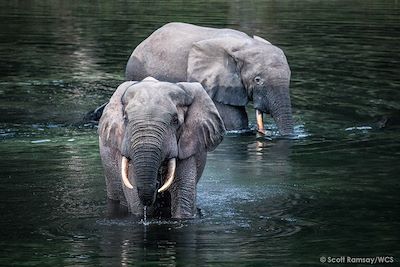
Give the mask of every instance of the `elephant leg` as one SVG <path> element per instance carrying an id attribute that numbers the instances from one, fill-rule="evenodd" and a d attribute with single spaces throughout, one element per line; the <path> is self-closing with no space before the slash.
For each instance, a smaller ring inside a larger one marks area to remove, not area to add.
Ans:
<path id="1" fill-rule="evenodd" d="M 127 216 L 128 214 L 128 210 L 126 206 L 122 206 L 119 201 L 116 201 L 111 199 L 107 199 L 107 217 L 111 219 L 122 218 Z"/>
<path id="2" fill-rule="evenodd" d="M 138 216 L 142 216 L 143 214 L 143 206 L 140 201 L 137 190 L 137 186 L 134 178 L 131 182 L 133 189 L 128 188 L 122 183 L 121 183 L 123 188 L 124 196 L 126 202 L 120 204 L 127 206 L 130 213 L 134 214 Z M 132 164 L 129 164 L 129 177 L 134 177 L 135 173 Z M 120 181 L 122 180 L 121 176 L 119 177 Z"/>
<path id="3" fill-rule="evenodd" d="M 187 218 L 193 218 L 195 214 L 196 208 L 195 201 L 196 203 L 196 183 L 198 179 L 198 171 L 196 159 L 194 156 L 190 157 L 190 158 L 180 161 L 177 166 L 175 178 L 173 183 L 170 188 L 171 198 L 171 214 L 172 218 L 182 219 Z"/>
<path id="4" fill-rule="evenodd" d="M 144 211 L 143 206 L 140 202 L 140 200 L 138 196 L 137 191 L 134 187 L 134 189 L 130 189 L 124 188 L 125 198 L 126 198 L 126 202 L 124 203 L 121 202 L 121 204 L 128 207 L 129 212 L 133 214 L 138 216 L 142 216 Z"/>
<path id="5" fill-rule="evenodd" d="M 117 180 L 119 180 L 119 175 L 114 171 L 110 168 L 109 163 L 103 163 L 104 170 L 106 183 L 107 193 L 107 197 L 110 199 L 124 202 L 123 191 L 122 193 L 121 183 Z"/>
<path id="6" fill-rule="evenodd" d="M 100 145 L 100 153 L 102 160 L 103 167 L 105 175 L 106 186 L 107 190 L 107 197 L 110 199 L 123 202 L 126 202 L 122 189 L 122 186 L 120 176 L 120 164 L 118 161 L 121 157 L 119 151 L 103 145 L 100 137 L 99 141 Z"/>
<path id="7" fill-rule="evenodd" d="M 140 202 L 136 189 L 130 189 L 126 188 L 123 184 L 121 180 L 121 166 L 122 156 L 118 150 L 103 145 L 100 138 L 99 140 L 100 146 L 100 152 L 105 175 L 106 184 L 107 192 L 107 197 L 112 200 L 118 201 L 122 206 L 126 206 L 131 213 L 138 215 L 143 215 L 143 208 Z M 129 175 L 132 176 L 134 175 L 132 166 L 130 166 L 129 171 Z M 134 188 L 137 186 L 134 183 Z"/>
<path id="8" fill-rule="evenodd" d="M 221 117 L 224 122 L 226 130 L 241 130 L 248 129 L 248 117 L 244 106 L 235 106 L 223 104 L 218 102 L 214 101 L 214 103 Z"/>

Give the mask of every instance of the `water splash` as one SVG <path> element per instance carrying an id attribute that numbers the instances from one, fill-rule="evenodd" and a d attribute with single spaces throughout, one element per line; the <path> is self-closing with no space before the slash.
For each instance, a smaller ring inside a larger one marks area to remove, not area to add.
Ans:
<path id="1" fill-rule="evenodd" d="M 345 131 L 365 131 L 372 130 L 372 127 L 370 126 L 358 126 L 354 127 L 350 127 L 345 129 Z"/>
<path id="2" fill-rule="evenodd" d="M 143 209 L 143 225 L 145 226 L 149 225 L 149 222 L 147 220 L 147 206 L 144 206 Z"/>
<path id="3" fill-rule="evenodd" d="M 42 139 L 40 140 L 35 140 L 30 142 L 33 144 L 38 144 L 50 142 L 52 141 L 49 139 Z"/>
<path id="4" fill-rule="evenodd" d="M 269 140 L 270 141 L 274 139 L 281 139 L 279 138 L 298 140 L 296 139 L 301 139 L 309 137 L 310 135 L 305 129 L 305 128 L 303 124 L 299 124 L 294 126 L 294 133 L 292 136 L 288 137 L 289 136 L 282 137 L 280 134 L 278 129 L 275 124 L 265 124 L 265 130 L 266 130 L 265 134 L 261 136 L 257 131 L 257 126 L 253 124 L 249 124 L 249 129 L 239 130 L 232 130 L 226 131 L 227 135 L 252 135 L 256 134 L 258 138 L 263 139 Z"/>

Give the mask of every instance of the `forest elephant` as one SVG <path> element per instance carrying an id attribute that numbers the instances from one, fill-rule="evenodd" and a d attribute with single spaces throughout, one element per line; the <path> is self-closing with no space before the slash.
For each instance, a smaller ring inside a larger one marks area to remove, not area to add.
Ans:
<path id="1" fill-rule="evenodd" d="M 169 23 L 158 29 L 136 47 L 129 59 L 126 68 L 126 80 L 139 80 L 151 75 L 159 80 L 174 82 L 184 81 L 201 83 L 214 102 L 218 110 L 227 130 L 248 129 L 248 118 L 245 108 L 248 102 L 252 100 L 256 113 L 258 131 L 264 133 L 263 113 L 271 114 L 281 135 L 293 135 L 293 122 L 289 89 L 291 72 L 284 51 L 258 36 L 251 37 L 240 31 L 229 29 L 219 29 L 203 27 L 182 23 Z"/>
<path id="2" fill-rule="evenodd" d="M 149 215 L 158 216 L 161 210 L 165 210 L 162 216 L 176 218 L 190 218 L 196 215 L 196 186 L 205 166 L 207 151 L 212 151 L 222 141 L 225 130 L 223 123 L 213 102 L 200 84 L 186 82 L 176 83 L 162 82 L 149 77 L 140 82 L 128 81 L 120 85 L 113 95 L 105 108 L 99 123 L 99 142 L 101 158 L 105 173 L 108 198 L 118 201 L 132 213 L 138 215 L 142 215 L 145 206 Z"/>

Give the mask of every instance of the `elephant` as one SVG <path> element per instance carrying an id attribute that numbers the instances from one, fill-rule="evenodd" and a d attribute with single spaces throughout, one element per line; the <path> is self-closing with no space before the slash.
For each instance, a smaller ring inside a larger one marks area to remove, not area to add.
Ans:
<path id="1" fill-rule="evenodd" d="M 213 102 L 200 83 L 191 83 L 187 82 L 173 83 L 158 81 L 150 76 L 141 81 L 128 81 L 121 84 L 113 94 L 100 119 L 98 128 L 100 153 L 106 180 L 107 197 L 127 207 L 130 213 L 140 216 L 147 214 L 142 211 L 146 208 L 148 216 L 159 216 L 180 219 L 196 217 L 196 186 L 205 167 L 207 152 L 214 150 L 223 139 L 225 132 L 223 122 Z"/>
<path id="2" fill-rule="evenodd" d="M 263 118 L 264 113 L 270 113 L 276 123 L 281 135 L 293 135 L 293 121 L 289 88 L 291 72 L 284 51 L 259 36 L 251 37 L 244 33 L 233 29 L 220 29 L 204 27 L 183 23 L 172 22 L 165 25 L 158 29 L 136 47 L 127 62 L 125 76 L 126 80 L 140 80 L 150 75 L 162 81 L 177 82 L 184 81 L 201 83 L 215 104 L 227 130 L 233 130 L 248 129 L 248 118 L 245 107 L 252 100 L 256 114 L 258 130 L 261 134 L 265 133 Z"/>

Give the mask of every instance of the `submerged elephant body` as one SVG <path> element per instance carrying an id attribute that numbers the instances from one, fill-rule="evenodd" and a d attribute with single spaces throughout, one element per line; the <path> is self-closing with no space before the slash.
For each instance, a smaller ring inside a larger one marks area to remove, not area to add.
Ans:
<path id="1" fill-rule="evenodd" d="M 290 69 L 283 51 L 260 37 L 254 36 L 253 38 L 242 32 L 230 29 L 218 29 L 202 27 L 181 23 L 169 23 L 154 32 L 134 50 L 127 64 L 126 75 L 126 80 L 140 80 L 148 76 L 152 76 L 160 80 L 172 82 L 188 81 L 201 83 L 214 102 L 223 120 L 227 130 L 248 128 L 248 119 L 245 109 L 247 102 L 252 101 L 256 110 L 258 127 L 260 132 L 264 132 L 262 116 L 263 113 L 270 113 L 274 119 L 281 134 L 288 135 L 293 134 L 293 124 L 289 90 L 290 78 Z"/>
<path id="2" fill-rule="evenodd" d="M 148 78 L 140 82 L 126 82 L 120 85 L 105 108 L 99 124 L 99 141 L 101 157 L 105 173 L 108 198 L 115 200 L 128 207 L 130 212 L 139 215 L 143 213 L 143 207 L 147 206 L 155 215 L 161 206 L 167 208 L 168 216 L 175 218 L 189 218 L 195 215 L 196 185 L 202 174 L 206 161 L 206 152 L 214 149 L 222 140 L 225 130 L 221 119 L 215 106 L 199 83 L 189 83 L 185 82 L 176 84 L 165 82 L 160 82 L 152 78 Z"/>

